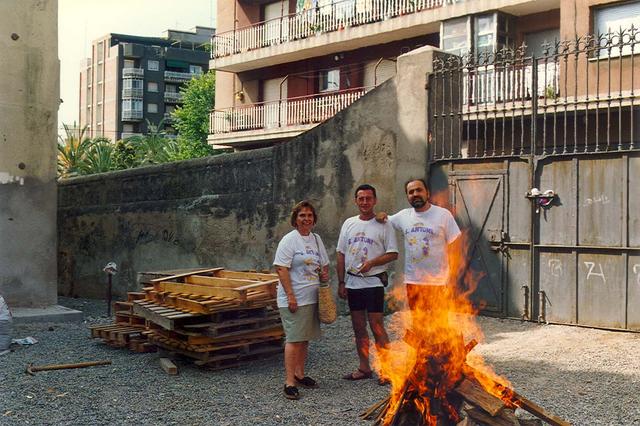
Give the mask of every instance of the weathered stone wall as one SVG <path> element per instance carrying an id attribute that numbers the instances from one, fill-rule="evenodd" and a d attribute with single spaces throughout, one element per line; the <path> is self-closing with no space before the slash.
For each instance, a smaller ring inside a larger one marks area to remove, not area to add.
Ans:
<path id="1" fill-rule="evenodd" d="M 57 300 L 56 287 L 56 192 L 55 173 L 57 112 L 59 103 L 59 68 L 57 38 L 57 0 L 1 0 L 0 5 L 0 102 L 0 292 L 12 307 L 37 307 L 55 304 Z"/>
<path id="2" fill-rule="evenodd" d="M 328 121 L 289 142 L 270 148 L 204 159 L 66 180 L 59 183 L 59 292 L 64 295 L 103 297 L 106 280 L 102 267 L 109 261 L 116 261 L 121 269 L 114 281 L 114 291 L 120 295 L 135 288 L 136 272 L 206 266 L 223 266 L 234 269 L 255 269 L 270 268 L 278 241 L 291 229 L 287 219 L 294 202 L 309 198 L 318 208 L 319 220 L 316 230 L 322 237 L 332 258 L 343 219 L 358 213 L 353 202 L 353 192 L 359 184 L 367 182 L 377 187 L 380 208 L 391 212 L 406 205 L 402 184 L 408 175 L 423 176 L 426 172 L 426 116 L 423 108 L 412 113 L 399 105 L 398 98 L 410 96 L 409 102 L 426 105 L 426 70 L 433 50 L 428 48 L 419 62 L 414 55 L 398 64 L 409 63 L 411 70 L 403 74 L 411 80 L 389 80 Z"/>

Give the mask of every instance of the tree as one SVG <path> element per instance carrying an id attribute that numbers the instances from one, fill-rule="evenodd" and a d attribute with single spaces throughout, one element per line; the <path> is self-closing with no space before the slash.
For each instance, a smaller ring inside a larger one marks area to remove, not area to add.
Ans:
<path id="1" fill-rule="evenodd" d="M 176 141 L 168 137 L 164 129 L 164 120 L 161 120 L 157 126 L 152 124 L 147 120 L 148 135 L 140 137 L 135 137 L 130 139 L 134 147 L 136 154 L 136 166 L 142 166 L 163 163 L 170 161 L 176 158 L 178 149 Z"/>
<path id="2" fill-rule="evenodd" d="M 91 144 L 91 140 L 85 137 L 87 126 L 80 129 L 74 121 L 73 127 L 63 123 L 65 134 L 65 138 L 59 136 L 57 160 L 57 166 L 58 176 L 62 178 L 71 177 L 83 174 L 84 165 L 89 148 Z"/>
<path id="3" fill-rule="evenodd" d="M 103 137 L 95 137 L 90 143 L 84 163 L 82 167 L 82 174 L 88 174 L 101 173 L 115 170 L 114 154 L 114 145 L 112 144 L 110 139 Z"/>
<path id="4" fill-rule="evenodd" d="M 191 79 L 181 90 L 183 104 L 172 113 L 175 122 L 174 126 L 178 132 L 177 153 L 173 159 L 178 160 L 201 157 L 217 153 L 206 143 L 209 129 L 209 115 L 214 105 L 215 93 L 215 73 L 211 71 Z"/>

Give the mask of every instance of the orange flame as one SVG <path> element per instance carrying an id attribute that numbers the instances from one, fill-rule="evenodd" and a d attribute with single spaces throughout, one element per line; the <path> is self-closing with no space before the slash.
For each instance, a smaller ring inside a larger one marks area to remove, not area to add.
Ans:
<path id="1" fill-rule="evenodd" d="M 398 411 L 408 389 L 414 389 L 412 402 L 416 411 L 421 414 L 426 424 L 436 425 L 438 419 L 431 414 L 430 405 L 433 397 L 447 397 L 442 394 L 451 391 L 464 375 L 476 378 L 488 392 L 508 402 L 511 398 L 505 390 L 509 383 L 494 372 L 479 355 L 470 353 L 464 342 L 475 340 L 482 343 L 484 336 L 475 319 L 478 311 L 469 298 L 482 278 L 482 274 L 472 271 L 469 267 L 472 242 L 469 233 L 465 231 L 450 247 L 447 254 L 449 268 L 440 277 L 430 277 L 424 282 L 449 282 L 447 286 L 394 286 L 387 296 L 389 303 L 412 304 L 413 310 L 400 312 L 393 316 L 389 329 L 390 335 L 401 336 L 398 340 L 392 341 L 386 350 L 378 350 L 374 356 L 373 366 L 379 375 L 389 379 L 391 383 L 390 404 L 382 424 L 389 425 Z M 437 383 L 430 380 L 430 373 L 439 373 L 432 376 L 437 377 Z"/>

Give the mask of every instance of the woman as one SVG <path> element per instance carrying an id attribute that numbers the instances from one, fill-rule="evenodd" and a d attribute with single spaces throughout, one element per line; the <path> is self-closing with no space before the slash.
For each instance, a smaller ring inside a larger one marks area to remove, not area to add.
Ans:
<path id="1" fill-rule="evenodd" d="M 320 326 L 318 314 L 318 291 L 319 283 L 329 281 L 328 266 L 329 262 L 326 250 L 320 237 L 311 231 L 318 220 L 316 212 L 310 201 L 302 201 L 293 208 L 290 220 L 291 224 L 295 229 L 283 237 L 278 246 L 274 262 L 280 281 L 277 294 L 277 301 L 286 338 L 285 349 L 285 368 L 286 374 L 284 390 L 285 397 L 289 399 L 299 399 L 298 385 L 307 388 L 317 388 L 317 381 L 305 375 L 305 364 L 308 352 L 309 341 L 320 338 Z"/>

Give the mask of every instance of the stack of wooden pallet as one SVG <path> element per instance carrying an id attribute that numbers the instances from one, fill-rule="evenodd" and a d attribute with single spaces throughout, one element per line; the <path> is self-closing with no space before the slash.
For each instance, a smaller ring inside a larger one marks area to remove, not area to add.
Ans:
<path id="1" fill-rule="evenodd" d="M 157 350 L 155 344 L 149 342 L 146 335 L 146 326 L 145 319 L 134 314 L 133 310 L 134 300 L 144 299 L 145 293 L 140 293 L 130 292 L 128 294 L 127 301 L 117 301 L 113 305 L 115 316 L 115 322 L 111 324 L 91 326 L 90 329 L 92 338 L 98 338 L 108 345 L 117 348 L 127 348 L 132 351 L 140 353 L 153 352 Z"/>
<path id="2" fill-rule="evenodd" d="M 148 285 L 144 288 L 144 299 L 133 300 L 133 316 L 145 318 L 147 327 L 146 335 L 149 340 L 165 350 L 187 356 L 199 365 L 205 365 L 211 368 L 224 368 L 282 351 L 283 332 L 278 312 L 275 308 L 275 293 L 278 280 L 275 274 L 230 271 L 222 268 L 212 268 L 168 275 L 164 273 L 143 274 L 141 282 Z"/>

